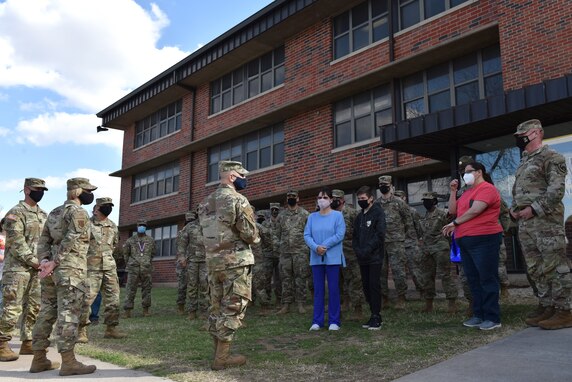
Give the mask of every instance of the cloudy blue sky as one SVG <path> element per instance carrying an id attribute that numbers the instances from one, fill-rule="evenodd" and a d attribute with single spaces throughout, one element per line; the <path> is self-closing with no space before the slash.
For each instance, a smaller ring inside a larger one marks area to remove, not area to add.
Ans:
<path id="1" fill-rule="evenodd" d="M 49 190 L 40 204 L 47 212 L 65 201 L 65 180 L 71 177 L 83 176 L 99 187 L 95 196 L 110 196 L 115 200 L 119 199 L 119 179 L 107 176 L 121 167 L 122 132 L 113 130 L 97 134 L 96 127 L 101 121 L 95 114 L 272 2 L 267 0 L 36 0 L 0 0 L 0 216 L 22 199 L 23 178 L 36 177 L 45 179 Z M 110 217 L 117 222 L 118 204 Z"/>

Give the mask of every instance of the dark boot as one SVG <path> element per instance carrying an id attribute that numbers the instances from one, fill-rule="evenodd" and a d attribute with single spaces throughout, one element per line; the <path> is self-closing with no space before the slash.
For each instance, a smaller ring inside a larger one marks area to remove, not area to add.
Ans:
<path id="1" fill-rule="evenodd" d="M 451 314 L 455 314 L 457 311 L 457 302 L 456 298 L 449 298 L 448 301 L 448 309 L 447 313 Z"/>
<path id="2" fill-rule="evenodd" d="M 284 304 L 280 310 L 275 314 L 279 315 L 283 315 L 289 313 L 290 308 L 290 304 Z"/>
<path id="3" fill-rule="evenodd" d="M 527 314 L 526 318 L 535 318 L 543 314 L 546 308 L 539 303 L 537 307 L 531 312 Z"/>
<path id="4" fill-rule="evenodd" d="M 572 327 L 572 314 L 570 310 L 555 309 L 555 314 L 548 319 L 539 322 L 538 325 L 540 328 L 548 330 L 553 330 Z"/>
<path id="5" fill-rule="evenodd" d="M 191 311 L 189 314 L 188 319 L 191 320 L 191 321 L 196 319 L 197 317 L 196 313 L 195 311 Z"/>
<path id="6" fill-rule="evenodd" d="M 433 301 L 435 301 L 431 298 L 428 298 L 424 301 L 426 302 L 425 307 L 422 311 L 424 313 L 429 313 L 433 312 Z"/>
<path id="7" fill-rule="evenodd" d="M 124 312 L 123 318 L 130 318 L 132 317 L 131 312 L 132 314 L 132 309 L 125 309 Z"/>
<path id="8" fill-rule="evenodd" d="M 143 310 L 143 315 L 144 317 L 148 317 L 152 315 L 151 314 L 149 310 L 149 307 L 144 307 Z"/>
<path id="9" fill-rule="evenodd" d="M 550 318 L 556 313 L 554 307 L 550 306 L 549 307 L 545 307 L 543 313 L 533 318 L 529 318 L 525 320 L 525 323 L 530 326 L 537 327 L 539 323 L 540 322 L 546 320 Z"/>
<path id="10" fill-rule="evenodd" d="M 231 342 L 227 342 L 219 340 L 216 349 L 216 353 L 214 362 L 211 366 L 212 370 L 222 370 L 226 368 L 240 366 L 246 364 L 246 358 L 242 355 L 230 355 L 230 348 Z"/>
<path id="11" fill-rule="evenodd" d="M 34 353 L 32 349 L 32 340 L 24 340 L 26 341 L 22 341 L 21 347 L 19 353 L 21 355 L 29 355 L 34 354 Z"/>
<path id="12" fill-rule="evenodd" d="M 395 306 L 396 311 L 397 310 L 405 310 L 405 301 L 406 303 L 405 295 L 400 295 L 400 297 L 399 295 L 396 303 Z"/>
<path id="13" fill-rule="evenodd" d="M 185 305 L 183 304 L 178 304 L 178 314 L 180 315 L 184 315 L 185 313 Z"/>
<path id="14" fill-rule="evenodd" d="M 9 345 L 8 341 L 0 341 L 0 361 L 4 362 L 17 360 L 19 357 L 19 355 L 12 351 Z"/>
<path id="15" fill-rule="evenodd" d="M 47 359 L 46 355 L 47 351 L 45 350 L 40 350 L 38 351 L 33 351 L 34 356 L 32 362 L 29 372 L 32 373 L 36 373 L 56 369 L 60 367 L 60 362 L 53 362 Z"/>
<path id="16" fill-rule="evenodd" d="M 391 308 L 390 307 L 390 300 L 388 296 L 389 295 L 382 295 L 382 308 L 383 310 Z"/>
<path id="17" fill-rule="evenodd" d="M 107 325 L 106 330 L 104 334 L 104 338 L 115 339 L 121 339 L 127 337 L 127 334 L 122 332 L 117 329 L 117 325 Z"/>
<path id="18" fill-rule="evenodd" d="M 75 358 L 74 349 L 61 353 L 62 361 L 61 368 L 59 374 L 61 376 L 78 375 L 89 374 L 93 373 L 96 369 L 96 365 L 85 365 L 77 361 Z"/>
<path id="19" fill-rule="evenodd" d="M 78 336 L 76 340 L 76 343 L 88 343 L 88 341 L 87 326 L 80 326 L 78 332 Z"/>

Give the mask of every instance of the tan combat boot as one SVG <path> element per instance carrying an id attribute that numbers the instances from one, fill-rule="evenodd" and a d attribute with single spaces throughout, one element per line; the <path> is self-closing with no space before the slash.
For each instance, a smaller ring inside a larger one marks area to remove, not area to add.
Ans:
<path id="1" fill-rule="evenodd" d="M 405 310 L 405 304 L 406 300 L 404 295 L 400 295 L 400 297 L 399 295 L 396 303 L 395 306 L 396 311 L 397 310 Z"/>
<path id="2" fill-rule="evenodd" d="M 306 313 L 306 309 L 304 308 L 304 304 L 302 302 L 298 302 L 298 313 L 300 314 L 304 314 Z"/>
<path id="3" fill-rule="evenodd" d="M 19 357 L 19 355 L 12 351 L 9 345 L 8 341 L 0 341 L 0 361 L 4 362 L 17 360 Z"/>
<path id="4" fill-rule="evenodd" d="M 180 315 L 184 315 L 185 313 L 185 305 L 183 304 L 178 304 L 178 314 Z"/>
<path id="5" fill-rule="evenodd" d="M 433 312 L 433 301 L 435 301 L 431 298 L 427 298 L 425 301 L 425 306 L 422 310 L 423 313 L 429 313 Z"/>
<path id="6" fill-rule="evenodd" d="M 123 318 L 130 318 L 132 317 L 131 312 L 132 314 L 132 309 L 125 309 L 124 311 Z"/>
<path id="7" fill-rule="evenodd" d="M 104 338 L 115 339 L 121 339 L 127 337 L 127 334 L 122 332 L 117 329 L 117 325 L 107 325 L 106 330 L 104 334 Z"/>
<path id="8" fill-rule="evenodd" d="M 149 310 L 151 308 L 147 307 L 144 307 L 143 310 L 143 315 L 144 317 L 148 317 L 152 315 L 151 314 Z"/>
<path id="9" fill-rule="evenodd" d="M 246 357 L 242 355 L 230 355 L 230 348 L 231 342 L 221 341 L 219 339 L 216 349 L 216 353 L 214 361 L 210 368 L 213 370 L 222 370 L 226 368 L 240 366 L 246 364 Z"/>
<path id="10" fill-rule="evenodd" d="M 21 355 L 29 355 L 34 354 L 34 353 L 32 349 L 32 340 L 24 340 L 21 345 L 19 353 Z"/>
<path id="11" fill-rule="evenodd" d="M 290 305 L 291 304 L 284 304 L 280 310 L 275 314 L 279 315 L 283 315 L 289 313 Z"/>
<path id="12" fill-rule="evenodd" d="M 192 320 L 191 321 L 196 319 L 197 317 L 197 315 L 195 311 L 191 311 L 188 316 L 188 320 Z"/>
<path id="13" fill-rule="evenodd" d="M 389 295 L 382 295 L 382 310 L 385 310 L 390 308 L 390 300 L 388 296 Z"/>
<path id="14" fill-rule="evenodd" d="M 572 327 L 572 314 L 570 310 L 555 309 L 555 314 L 548 319 L 538 322 L 538 326 L 543 329 L 549 330 L 553 330 Z"/>
<path id="15" fill-rule="evenodd" d="M 448 309 L 447 313 L 451 314 L 455 314 L 457 311 L 457 302 L 456 298 L 449 298 L 448 301 Z"/>
<path id="16" fill-rule="evenodd" d="M 78 336 L 76 340 L 76 343 L 83 343 L 81 344 L 88 343 L 88 341 L 87 326 L 80 326 L 78 332 Z"/>
<path id="17" fill-rule="evenodd" d="M 525 323 L 530 326 L 537 327 L 539 323 L 540 322 L 546 320 L 550 318 L 556 313 L 554 307 L 550 306 L 549 307 L 545 307 L 545 308 L 542 314 L 533 318 L 529 318 L 525 320 Z"/>
<path id="18" fill-rule="evenodd" d="M 535 318 L 543 314 L 546 308 L 539 303 L 535 310 L 527 314 L 526 318 Z"/>
<path id="19" fill-rule="evenodd" d="M 61 353 L 62 362 L 59 374 L 61 376 L 78 375 L 89 374 L 93 373 L 96 369 L 96 365 L 85 365 L 77 361 L 75 358 L 74 349 Z"/>
<path id="20" fill-rule="evenodd" d="M 34 356 L 32 362 L 29 372 L 32 373 L 36 373 L 56 369 L 60 367 L 60 362 L 53 362 L 47 359 L 46 355 L 47 351 L 45 350 L 40 350 L 38 351 L 33 351 Z"/>

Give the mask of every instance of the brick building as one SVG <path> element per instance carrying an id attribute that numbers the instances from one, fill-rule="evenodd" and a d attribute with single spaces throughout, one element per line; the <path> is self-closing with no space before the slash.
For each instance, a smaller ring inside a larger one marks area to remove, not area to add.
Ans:
<path id="1" fill-rule="evenodd" d="M 277 0 L 99 113 L 103 126 L 124 130 L 122 168 L 111 175 L 122 177 L 119 225 L 123 241 L 134 229 L 137 218 L 145 217 L 159 246 L 154 278 L 156 282 L 174 281 L 174 241 L 185 214 L 217 186 L 216 164 L 221 159 L 241 160 L 251 172 L 245 194 L 257 208 L 267 208 L 269 202 L 284 202 L 286 189 L 299 189 L 304 206 L 312 211 L 319 186 L 332 185 L 345 190 L 347 200 L 354 204 L 355 190 L 364 184 L 376 186 L 379 174 L 392 174 L 396 188 L 408 191 L 410 205 L 419 206 L 421 194 L 428 190 L 437 191 L 446 201 L 450 176 L 456 176 L 456 162 L 461 155 L 473 155 L 487 166 L 504 198 L 510 202 L 511 187 L 520 156 L 512 135 L 518 122 L 537 117 L 545 124 L 545 139 L 572 162 L 572 3 L 568 0 L 533 2 L 496 0 Z M 514 237 L 507 237 L 510 271 L 523 270 Z M 571 185 L 568 179 L 566 200 L 568 221 L 572 212 Z"/>

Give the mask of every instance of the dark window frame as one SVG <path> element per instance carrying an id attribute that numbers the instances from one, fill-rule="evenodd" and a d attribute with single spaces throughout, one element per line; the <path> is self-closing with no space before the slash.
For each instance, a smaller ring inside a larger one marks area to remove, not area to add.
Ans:
<path id="1" fill-rule="evenodd" d="M 404 30 L 413 27 L 413 26 L 447 11 L 470 1 L 472 0 L 399 0 L 397 8 L 398 16 L 397 15 L 398 25 L 398 30 Z M 404 26 L 404 16 L 405 18 L 404 9 L 407 8 L 415 12 L 419 19 Z M 436 12 L 432 14 L 426 13 L 432 8 L 425 5 L 429 3 L 433 5 L 437 4 L 442 5 L 442 10 Z"/>
<path id="2" fill-rule="evenodd" d="M 182 100 L 179 100 L 166 106 L 137 122 L 136 122 L 134 142 L 134 148 L 139 148 L 166 136 L 170 135 L 180 130 L 182 123 Z"/>
<path id="3" fill-rule="evenodd" d="M 179 192 L 180 180 L 180 167 L 178 162 L 173 162 L 168 164 L 133 176 L 131 203 L 136 203 Z"/>

